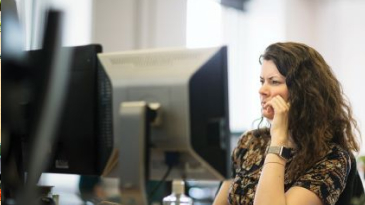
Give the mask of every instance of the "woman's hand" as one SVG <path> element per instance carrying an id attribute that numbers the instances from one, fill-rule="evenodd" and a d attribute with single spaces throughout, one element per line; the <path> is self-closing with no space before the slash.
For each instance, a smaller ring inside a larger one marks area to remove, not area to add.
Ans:
<path id="1" fill-rule="evenodd" d="M 272 121 L 270 133 L 271 133 L 271 145 L 274 146 L 286 146 L 289 144 L 288 127 L 288 113 L 290 105 L 284 100 L 281 96 L 277 95 L 269 101 L 264 105 L 264 109 L 271 109 L 272 112 L 274 112 L 274 116 Z"/>

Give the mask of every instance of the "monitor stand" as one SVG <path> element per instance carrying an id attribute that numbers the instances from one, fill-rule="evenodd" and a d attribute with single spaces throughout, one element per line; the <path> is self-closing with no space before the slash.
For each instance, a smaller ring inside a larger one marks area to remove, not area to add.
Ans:
<path id="1" fill-rule="evenodd" d="M 102 176 L 118 176 L 120 180 L 119 185 L 121 200 L 122 204 L 127 205 L 147 205 L 148 201 L 146 191 L 146 185 L 148 177 L 148 160 L 149 151 L 148 140 L 149 126 L 158 120 L 158 112 L 160 105 L 157 103 L 150 103 L 148 104 L 144 101 L 138 101 L 134 102 L 124 102 L 120 104 L 119 114 L 121 130 L 120 136 L 116 136 L 114 144 L 118 146 L 112 151 L 112 156 L 108 162 Z"/>

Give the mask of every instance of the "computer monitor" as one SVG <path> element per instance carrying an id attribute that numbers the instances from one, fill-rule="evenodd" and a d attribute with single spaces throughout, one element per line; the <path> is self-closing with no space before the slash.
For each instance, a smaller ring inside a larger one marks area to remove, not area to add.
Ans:
<path id="1" fill-rule="evenodd" d="M 197 180 L 223 180 L 229 176 L 230 168 L 230 142 L 228 96 L 227 51 L 225 46 L 220 47 L 195 49 L 181 48 L 140 50 L 110 53 L 99 53 L 98 57 L 112 84 L 113 129 L 115 146 L 117 148 L 124 147 L 119 151 L 128 157 L 120 164 L 142 163 L 134 157 L 135 151 L 132 144 L 141 139 L 135 138 L 124 140 L 127 135 L 124 129 L 133 129 L 128 123 L 134 119 L 124 120 L 122 112 L 122 104 L 137 102 L 156 103 L 160 104 L 160 125 L 149 127 L 150 136 L 147 140 L 146 167 L 146 177 L 155 180 L 161 180 L 168 167 L 166 163 L 166 158 L 173 157 L 176 163 L 173 167 L 167 179 L 174 179 L 179 178 Z M 131 175 L 137 170 L 130 169 L 127 175 Z M 126 180 L 134 176 L 123 176 Z M 104 175 L 112 175 L 112 171 Z"/>
<path id="2" fill-rule="evenodd" d="M 70 66 L 69 75 L 69 80 L 67 84 L 64 106 L 60 115 L 60 119 L 55 134 L 55 142 L 47 148 L 51 156 L 48 168 L 43 172 L 52 173 L 57 173 L 87 175 L 101 175 L 102 172 L 109 158 L 113 144 L 111 101 L 111 88 L 110 81 L 101 67 L 97 58 L 97 54 L 102 52 L 102 45 L 94 44 L 69 47 L 62 47 L 73 54 Z M 32 67 L 32 74 L 31 81 L 34 89 L 30 92 L 34 94 L 38 91 L 37 80 L 42 78 L 42 74 L 36 65 L 41 65 L 44 59 L 42 50 L 34 50 L 26 52 L 25 56 Z M 27 169 L 28 158 L 33 140 L 26 135 L 23 140 L 24 154 L 23 158 Z M 36 110 L 36 102 L 31 102 L 27 107 L 28 113 L 33 116 L 32 112 Z"/>

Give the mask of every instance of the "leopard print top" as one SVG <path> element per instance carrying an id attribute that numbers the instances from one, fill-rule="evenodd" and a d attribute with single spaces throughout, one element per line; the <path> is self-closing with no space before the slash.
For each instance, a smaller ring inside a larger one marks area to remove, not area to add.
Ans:
<path id="1" fill-rule="evenodd" d="M 266 149 L 270 142 L 270 137 L 269 132 L 257 132 L 257 129 L 246 133 L 241 137 L 236 148 L 234 149 L 232 154 L 233 170 L 233 182 L 230 187 L 228 199 L 231 205 L 252 205 L 254 200 L 255 192 L 259 179 L 266 154 L 265 153 Z M 305 174 L 299 177 L 296 181 L 289 181 L 285 173 L 285 185 L 284 183 L 285 192 L 294 186 L 299 186 L 307 189 L 315 193 L 322 201 L 324 205 L 334 205 L 345 187 L 347 178 L 351 167 L 351 161 L 349 153 L 340 147 L 340 146 L 333 144 L 325 157 L 317 162 L 315 166 L 307 170 Z M 292 157 L 287 161 L 287 165 L 291 163 L 293 157 Z M 295 155 L 295 151 L 292 151 L 292 156 Z"/>

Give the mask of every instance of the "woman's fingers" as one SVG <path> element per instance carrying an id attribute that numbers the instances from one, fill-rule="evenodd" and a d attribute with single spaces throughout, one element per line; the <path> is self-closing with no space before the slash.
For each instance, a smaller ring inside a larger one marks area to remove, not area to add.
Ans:
<path id="1" fill-rule="evenodd" d="M 289 103 L 286 102 L 280 95 L 276 96 L 265 104 L 264 108 L 267 109 L 273 109 L 274 112 L 282 113 L 283 112 L 287 112 L 289 109 Z"/>

